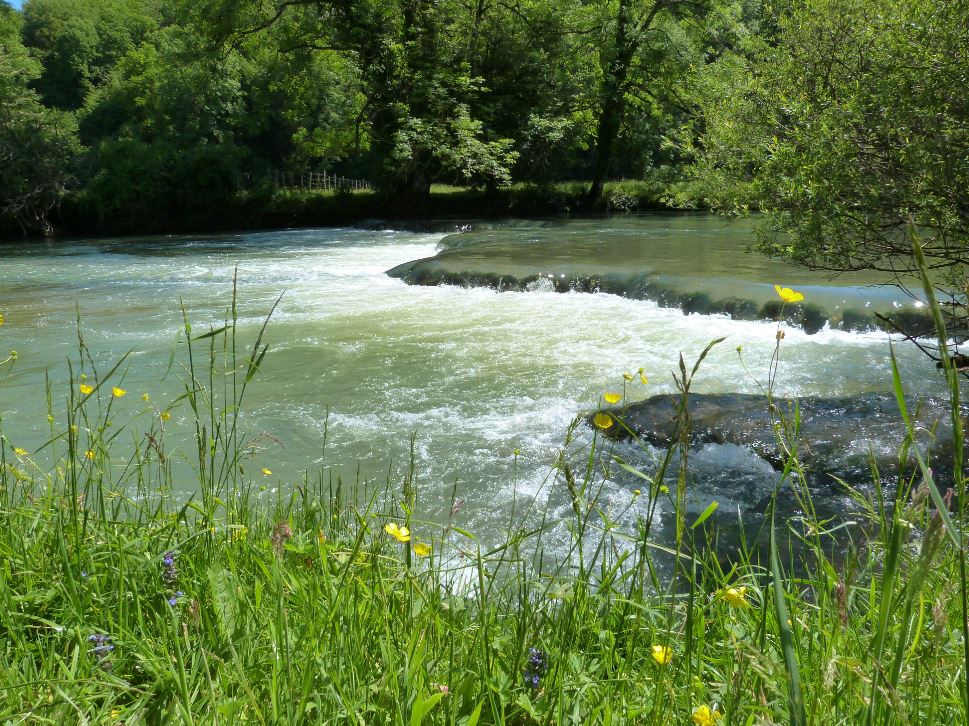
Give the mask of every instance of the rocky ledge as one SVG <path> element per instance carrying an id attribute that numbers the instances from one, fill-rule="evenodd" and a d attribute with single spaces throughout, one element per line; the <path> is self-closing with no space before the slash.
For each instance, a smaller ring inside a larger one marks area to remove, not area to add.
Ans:
<path id="1" fill-rule="evenodd" d="M 872 464 L 876 465 L 884 481 L 896 480 L 900 466 L 911 472 L 916 463 L 912 454 L 899 461 L 906 433 L 894 395 L 873 393 L 847 397 L 809 397 L 777 400 L 771 405 L 763 395 L 731 394 L 690 394 L 689 401 L 691 447 L 707 444 L 731 444 L 746 447 L 778 470 L 785 465 L 777 430 L 782 415 L 787 424 L 787 431 L 793 431 L 795 419 L 799 422 L 794 435 L 799 459 L 811 484 L 839 488 L 840 481 L 855 487 L 864 487 L 872 483 Z M 657 447 L 666 448 L 679 438 L 679 397 L 660 394 L 624 407 L 606 410 L 621 423 L 606 428 L 604 434 L 617 439 L 639 438 Z M 915 445 L 932 467 L 938 484 L 943 491 L 952 477 L 952 436 L 951 417 L 946 402 L 935 398 L 908 404 L 915 430 Z"/>

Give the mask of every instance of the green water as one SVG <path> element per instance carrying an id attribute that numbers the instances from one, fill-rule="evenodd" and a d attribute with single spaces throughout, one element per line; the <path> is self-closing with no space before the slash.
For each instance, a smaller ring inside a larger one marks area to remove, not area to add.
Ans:
<path id="1" fill-rule="evenodd" d="M 710 356 L 696 379 L 695 390 L 757 392 L 774 346 L 777 324 L 692 314 L 614 295 L 534 291 L 501 293 L 482 288 L 412 286 L 384 274 L 391 267 L 435 254 L 444 235 L 346 229 L 321 229 L 197 238 L 161 238 L 34 245 L 20 251 L 3 250 L 0 271 L 1 349 L 17 349 L 18 363 L 0 378 L 0 413 L 9 445 L 33 449 L 45 439 L 44 371 L 54 380 L 54 409 L 62 419 L 68 360 L 77 360 L 76 310 L 80 310 L 84 338 L 103 372 L 123 353 L 132 351 L 122 373 L 129 395 L 118 402 L 117 420 L 171 401 L 181 390 L 178 363 L 184 362 L 184 345 L 176 346 L 176 368 L 164 378 L 184 304 L 197 332 L 221 321 L 231 300 L 233 270 L 238 269 L 242 337 L 251 340 L 278 295 L 284 294 L 266 334 L 271 348 L 249 393 L 243 425 L 262 445 L 244 466 L 267 490 L 289 491 L 306 470 L 326 472 L 400 482 L 413 436 L 422 512 L 431 517 L 446 517 L 454 484 L 464 502 L 458 521 L 486 537 L 504 525 L 512 503 L 563 518 L 571 508 L 560 486 L 546 479 L 573 416 L 596 406 L 603 391 L 622 389 L 622 372 L 644 368 L 651 383 L 628 388 L 631 399 L 674 390 L 671 373 L 681 352 L 691 361 L 713 337 L 728 337 Z M 775 280 L 811 294 L 823 287 L 834 297 L 883 296 L 882 290 L 838 283 L 745 255 L 747 233 L 710 218 L 692 217 L 679 221 L 673 232 L 668 218 L 558 223 L 542 229 L 559 235 L 553 257 L 548 241 L 528 249 L 536 268 L 567 263 L 577 269 L 603 258 L 603 240 L 629 245 L 629 257 L 612 253 L 609 264 L 650 264 L 707 278 L 709 285 L 747 285 L 750 273 L 768 290 Z M 888 336 L 824 330 L 812 336 L 788 329 L 778 371 L 778 390 L 791 395 L 836 395 L 889 388 Z M 699 505 L 718 496 L 718 477 L 757 473 L 749 499 L 758 498 L 777 475 L 736 447 L 707 447 L 693 458 L 700 475 L 692 496 Z M 913 392 L 937 391 L 937 372 L 909 347 L 898 350 Z M 182 404 L 165 427 L 177 461 L 190 460 L 191 414 Z M 491 243 L 505 235 L 520 241 L 534 229 L 489 229 L 487 245 L 451 236 L 448 248 L 472 250 L 491 265 Z M 605 496 L 618 509 L 629 501 L 628 485 L 607 481 Z M 566 537 L 559 526 L 548 534 L 550 546 Z M 746 506 L 746 501 L 723 501 L 720 506 Z M 580 442 L 592 435 L 581 426 Z"/>
<path id="2" fill-rule="evenodd" d="M 753 239 L 750 222 L 730 222 L 710 215 L 684 214 L 621 217 L 519 225 L 513 228 L 485 229 L 447 236 L 439 253 L 412 266 L 427 276 L 462 275 L 469 278 L 529 280 L 536 289 L 583 279 L 604 280 L 624 296 L 654 298 L 648 289 L 639 289 L 644 282 L 674 294 L 703 294 L 708 300 L 745 299 L 759 306 L 778 300 L 773 286 L 779 282 L 804 292 L 809 302 L 824 309 L 834 320 L 847 308 L 860 313 L 876 311 L 886 313 L 905 308 L 918 309 L 919 303 L 886 282 L 884 273 L 854 272 L 833 276 L 755 254 L 742 254 Z"/>

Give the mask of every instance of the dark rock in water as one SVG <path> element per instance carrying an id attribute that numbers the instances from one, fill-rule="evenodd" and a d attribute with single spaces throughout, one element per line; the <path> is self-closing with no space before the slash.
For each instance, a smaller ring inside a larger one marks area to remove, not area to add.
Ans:
<path id="1" fill-rule="evenodd" d="M 812 484 L 836 487 L 838 479 L 853 487 L 864 487 L 872 482 L 871 462 L 876 464 L 884 480 L 891 480 L 899 474 L 900 463 L 908 473 L 915 468 L 914 456 L 899 463 L 899 452 L 905 437 L 905 430 L 894 395 L 873 393 L 841 398 L 808 397 L 775 401 L 771 411 L 765 396 L 742 394 L 692 394 L 689 398 L 691 448 L 712 444 L 744 446 L 776 468 L 782 468 L 784 457 L 777 438 L 780 416 L 784 418 L 792 445 L 796 446 L 799 460 Z M 609 412 L 623 422 L 624 426 L 613 426 L 603 433 L 614 438 L 630 438 L 630 430 L 650 444 L 662 448 L 669 447 L 679 436 L 678 410 L 680 402 L 677 397 L 660 395 Z M 944 401 L 933 399 L 909 405 L 916 432 L 916 445 L 931 465 L 940 488 L 944 491 L 952 473 L 952 446 L 950 413 Z"/>
<path id="2" fill-rule="evenodd" d="M 842 313 L 839 327 L 844 330 L 853 331 L 867 331 L 877 329 L 877 325 L 875 320 L 871 314 L 854 308 L 844 309 Z"/>
<path id="3" fill-rule="evenodd" d="M 745 320 L 756 320 L 760 318 L 760 308 L 755 302 L 741 298 L 736 297 L 734 298 L 725 298 L 716 304 L 720 307 L 715 311 L 729 315 L 732 319 Z"/>

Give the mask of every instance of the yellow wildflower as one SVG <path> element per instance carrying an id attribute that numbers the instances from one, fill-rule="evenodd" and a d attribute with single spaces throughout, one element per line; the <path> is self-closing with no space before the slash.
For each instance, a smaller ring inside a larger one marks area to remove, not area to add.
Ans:
<path id="1" fill-rule="evenodd" d="M 788 287 L 783 287 L 777 284 L 775 284 L 774 288 L 779 297 L 781 298 L 784 303 L 796 303 L 804 300 L 804 295 Z"/>
<path id="2" fill-rule="evenodd" d="M 413 549 L 415 554 L 420 557 L 428 557 L 432 551 L 432 547 L 425 543 L 417 542 L 413 544 Z"/>
<path id="3" fill-rule="evenodd" d="M 4 323 L 4 316 L 1 312 L 0 314 L 0 325 L 1 327 Z"/>
<path id="4" fill-rule="evenodd" d="M 626 381 L 630 381 L 631 382 L 634 378 L 633 374 L 632 374 L 628 372 L 623 372 L 622 376 Z"/>
<path id="5" fill-rule="evenodd" d="M 644 372 L 644 371 L 643 367 L 638 370 L 638 375 L 640 380 L 643 385 L 645 385 L 648 383 L 648 379 Z"/>
<path id="6" fill-rule="evenodd" d="M 651 654 L 654 660 L 660 665 L 666 665 L 672 658 L 672 650 L 669 646 L 657 645 L 653 645 L 651 648 Z"/>
<path id="7" fill-rule="evenodd" d="M 385 532 L 399 541 L 399 542 L 404 543 L 410 541 L 411 537 L 408 527 L 401 527 L 392 522 L 385 525 L 384 530 Z"/>
<path id="8" fill-rule="evenodd" d="M 633 491 L 633 495 L 638 497 L 639 496 L 641 495 L 641 490 L 639 489 L 634 489 Z"/>
<path id="9" fill-rule="evenodd" d="M 272 474 L 271 470 L 265 467 L 261 467 L 261 471 L 263 475 L 268 476 Z"/>
<path id="10" fill-rule="evenodd" d="M 14 453 L 19 456 L 27 456 L 29 452 L 26 450 L 20 447 L 16 447 L 15 449 L 14 447 Z"/>
<path id="11" fill-rule="evenodd" d="M 617 403 L 622 399 L 622 395 L 620 393 L 608 392 L 603 394 L 603 398 L 607 401 L 606 402 L 613 405 Z"/>
<path id="12" fill-rule="evenodd" d="M 112 393 L 113 397 L 119 398 L 124 396 L 127 392 L 126 390 L 116 386 L 112 388 Z"/>
<path id="13" fill-rule="evenodd" d="M 92 450 L 86 450 L 85 453 L 85 458 L 89 460 L 93 460 L 95 457 L 95 452 Z"/>
<path id="14" fill-rule="evenodd" d="M 162 421 L 167 421 L 171 418 L 171 414 L 167 411 L 163 411 L 162 413 L 161 411 L 160 417 Z"/>
<path id="15" fill-rule="evenodd" d="M 90 385 L 81 383 L 79 386 L 79 389 L 82 394 L 87 395 L 93 392 L 94 388 Z"/>
<path id="16" fill-rule="evenodd" d="M 146 402 L 150 402 L 150 397 L 149 393 L 145 392 L 142 396 L 142 400 Z"/>
<path id="17" fill-rule="evenodd" d="M 745 596 L 747 588 L 744 586 L 738 588 L 732 587 L 724 589 L 721 593 L 722 598 L 732 607 L 738 607 L 742 608 L 746 607 L 750 607 L 750 603 L 747 601 Z"/>
<path id="18" fill-rule="evenodd" d="M 699 726 L 716 726 L 717 721 L 723 717 L 719 711 L 713 710 L 708 705 L 701 705 L 693 712 L 692 719 L 693 723 Z"/>
<path id="19" fill-rule="evenodd" d="M 610 428 L 613 424 L 613 419 L 609 414 L 601 413 L 597 413 L 593 419 L 594 425 L 603 430 Z"/>
<path id="20" fill-rule="evenodd" d="M 664 494 L 668 494 L 669 492 L 669 487 L 664 484 L 659 487 L 659 489 L 660 493 Z"/>

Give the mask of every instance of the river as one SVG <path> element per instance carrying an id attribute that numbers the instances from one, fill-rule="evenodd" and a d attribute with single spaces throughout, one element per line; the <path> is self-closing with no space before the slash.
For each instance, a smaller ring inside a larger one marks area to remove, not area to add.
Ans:
<path id="1" fill-rule="evenodd" d="M 448 517 L 454 488 L 464 504 L 457 521 L 486 540 L 506 526 L 511 505 L 548 513 L 553 522 L 567 517 L 569 498 L 547 475 L 574 417 L 599 405 L 603 392 L 623 390 L 623 373 L 643 369 L 650 382 L 626 384 L 630 401 L 674 390 L 672 374 L 681 351 L 689 363 L 712 338 L 725 336 L 700 369 L 694 389 L 703 392 L 757 392 L 766 375 L 778 328 L 777 322 L 685 313 L 650 301 L 603 293 L 555 292 L 547 285 L 503 293 L 484 287 L 412 285 L 384 274 L 393 267 L 437 254 L 446 234 L 348 229 L 299 230 L 199 237 L 92 240 L 2 249 L 0 265 L 0 349 L 17 349 L 17 364 L 0 375 L 0 415 L 9 445 L 34 449 L 46 439 L 45 370 L 53 381 L 55 415 L 62 417 L 69 359 L 77 361 L 76 314 L 80 312 L 84 340 L 104 372 L 123 353 L 132 351 L 121 371 L 128 396 L 117 403 L 116 419 L 165 405 L 181 392 L 177 369 L 165 377 L 171 350 L 180 329 L 183 302 L 197 334 L 222 321 L 231 299 L 233 273 L 237 269 L 242 336 L 250 342 L 278 295 L 283 295 L 265 335 L 270 349 L 247 396 L 243 425 L 262 447 L 245 466 L 267 495 L 291 489 L 307 470 L 398 482 L 406 469 L 412 434 L 421 513 L 434 520 Z M 662 256 L 680 277 L 702 258 L 694 284 L 731 295 L 748 282 L 765 296 L 775 282 L 821 292 L 829 302 L 843 296 L 863 307 L 872 303 L 902 304 L 893 292 L 811 274 L 744 253 L 750 231 L 703 216 L 657 217 L 510 226 L 507 234 L 560 239 L 558 254 L 577 268 L 617 256 L 600 245 L 621 243 L 629 250 L 631 267 L 650 257 L 649 244 L 662 245 Z M 839 395 L 890 389 L 888 335 L 825 328 L 814 334 L 786 325 L 777 377 L 778 392 L 789 395 Z M 738 447 L 707 447 L 692 457 L 697 475 L 690 497 L 697 508 L 716 498 L 725 510 L 748 506 L 772 487 L 777 473 Z M 935 368 L 908 345 L 898 349 L 908 388 L 915 394 L 939 391 Z M 175 458 L 190 459 L 191 413 L 183 402 L 167 423 L 171 443 L 183 439 Z M 603 498 L 618 507 L 627 523 L 644 513 L 630 498 L 629 482 L 609 481 Z M 742 490 L 721 485 L 735 475 L 752 481 Z M 564 529 L 551 527 L 549 547 L 566 540 Z M 475 248 L 473 243 L 451 237 L 447 247 Z M 495 226 L 481 239 L 492 244 L 503 228 Z M 577 447 L 592 436 L 590 429 L 580 425 Z M 184 362 L 184 343 L 176 345 L 176 362 Z"/>

